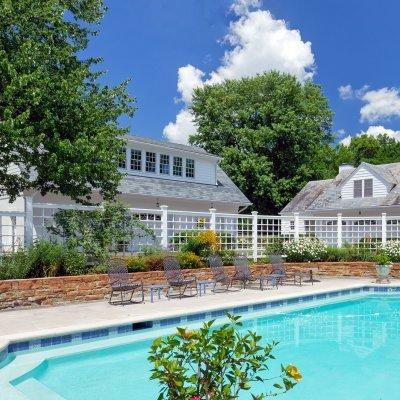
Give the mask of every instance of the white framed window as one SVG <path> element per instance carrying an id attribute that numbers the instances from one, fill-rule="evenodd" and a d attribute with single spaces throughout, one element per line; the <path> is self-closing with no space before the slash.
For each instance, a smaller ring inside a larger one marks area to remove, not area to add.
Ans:
<path id="1" fill-rule="evenodd" d="M 353 183 L 353 194 L 354 198 L 373 197 L 373 179 L 371 178 L 369 179 L 364 179 L 354 180 Z"/>
<path id="2" fill-rule="evenodd" d="M 145 166 L 146 172 L 156 173 L 156 153 L 152 152 L 146 152 L 146 162 Z"/>
<path id="3" fill-rule="evenodd" d="M 159 170 L 160 174 L 169 175 L 170 173 L 170 155 L 160 154 L 160 159 Z"/>
<path id="4" fill-rule="evenodd" d="M 131 170 L 137 171 L 141 171 L 142 169 L 142 154 L 141 150 L 131 149 L 130 166 Z"/>
<path id="5" fill-rule="evenodd" d="M 173 175 L 176 176 L 182 176 L 183 162 L 182 157 L 173 156 Z"/>
<path id="6" fill-rule="evenodd" d="M 190 178 L 194 178 L 195 176 L 195 161 L 192 159 L 186 159 L 186 167 L 185 169 L 186 177 Z"/>
<path id="7" fill-rule="evenodd" d="M 126 148 L 124 147 L 122 148 L 120 148 L 119 151 L 118 167 L 122 169 L 126 169 Z"/>

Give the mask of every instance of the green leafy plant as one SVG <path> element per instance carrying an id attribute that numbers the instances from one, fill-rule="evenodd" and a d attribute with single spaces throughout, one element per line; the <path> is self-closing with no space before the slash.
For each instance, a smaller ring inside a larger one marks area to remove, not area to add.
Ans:
<path id="1" fill-rule="evenodd" d="M 181 268 L 186 269 L 190 269 L 203 268 L 206 266 L 205 264 L 199 256 L 191 252 L 179 252 L 177 255 L 178 260 Z"/>
<path id="2" fill-rule="evenodd" d="M 85 255 L 62 244 L 40 239 L 25 249 L 19 249 L 17 252 L 4 255 L 0 258 L 0 279 L 10 279 L 35 278 L 66 275 L 77 275 L 87 273 L 88 269 Z"/>
<path id="3" fill-rule="evenodd" d="M 112 252 L 116 253 L 121 245 L 128 243 L 138 237 L 146 236 L 150 236 L 154 238 L 154 232 L 144 224 L 140 222 L 138 218 L 130 213 L 127 207 L 120 203 L 116 202 L 105 202 L 103 207 L 95 210 L 60 210 L 54 216 L 54 226 L 47 228 L 51 233 L 64 239 L 68 247 L 74 249 L 81 249 L 91 259 L 96 263 L 101 264 L 106 262 Z"/>
<path id="4" fill-rule="evenodd" d="M 273 377 L 268 376 L 269 364 L 274 358 L 272 351 L 277 343 L 262 345 L 260 336 L 250 330 L 242 334 L 239 329 L 242 325 L 238 316 L 228 315 L 229 323 L 214 328 L 214 321 L 206 322 L 200 330 L 190 331 L 180 327 L 174 334 L 156 339 L 151 346 L 149 358 L 153 365 L 151 379 L 159 381 L 160 387 L 159 400 L 187 400 L 194 398 L 209 400 L 234 400 L 239 398 L 239 394 L 244 391 L 250 391 L 254 382 L 265 384 L 262 393 L 252 395 L 253 400 L 262 400 L 269 396 L 273 396 L 291 389 L 303 378 L 294 365 L 281 366 L 280 375 Z"/>
<path id="5" fill-rule="evenodd" d="M 391 262 L 390 258 L 386 252 L 384 251 L 379 251 L 376 255 L 374 259 L 375 261 L 378 265 L 387 265 L 391 264 Z"/>

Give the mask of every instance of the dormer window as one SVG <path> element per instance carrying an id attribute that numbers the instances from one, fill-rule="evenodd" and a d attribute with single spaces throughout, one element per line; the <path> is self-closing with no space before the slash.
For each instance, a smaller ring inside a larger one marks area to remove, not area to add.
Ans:
<path id="1" fill-rule="evenodd" d="M 170 159 L 169 155 L 161 154 L 160 155 L 160 163 L 159 167 L 160 173 L 161 174 L 169 175 L 170 171 Z"/>
<path id="2" fill-rule="evenodd" d="M 176 176 L 182 176 L 182 172 L 183 162 L 182 157 L 173 157 L 173 175 Z"/>
<path id="3" fill-rule="evenodd" d="M 354 198 L 373 197 L 373 179 L 360 179 L 358 180 L 354 180 L 353 183 L 353 192 Z"/>
<path id="4" fill-rule="evenodd" d="M 146 172 L 156 173 L 156 153 L 152 152 L 146 152 Z"/>
<path id="5" fill-rule="evenodd" d="M 190 178 L 194 178 L 195 174 L 195 161 L 192 159 L 186 159 L 186 177 Z"/>
<path id="6" fill-rule="evenodd" d="M 142 167 L 141 165 L 142 163 L 142 154 L 141 150 L 139 150 L 131 149 L 131 166 L 130 164 L 131 170 L 137 171 L 141 171 Z"/>
<path id="7" fill-rule="evenodd" d="M 124 147 L 122 148 L 120 148 L 119 151 L 118 167 L 122 169 L 126 169 L 126 148 Z"/>

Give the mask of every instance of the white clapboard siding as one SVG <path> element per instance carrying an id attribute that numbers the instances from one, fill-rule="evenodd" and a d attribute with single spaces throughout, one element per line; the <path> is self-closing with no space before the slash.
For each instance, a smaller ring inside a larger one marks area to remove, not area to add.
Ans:
<path id="1" fill-rule="evenodd" d="M 344 184 L 341 190 L 341 195 L 342 199 L 350 199 L 354 198 L 353 194 L 354 184 L 354 180 L 367 179 L 373 179 L 373 197 L 382 197 L 387 195 L 389 189 L 386 184 L 375 175 L 365 168 L 362 167 Z"/>

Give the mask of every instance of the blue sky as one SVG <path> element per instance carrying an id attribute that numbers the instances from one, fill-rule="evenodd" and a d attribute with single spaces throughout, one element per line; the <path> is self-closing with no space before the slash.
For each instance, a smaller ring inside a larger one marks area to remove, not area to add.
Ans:
<path id="1" fill-rule="evenodd" d="M 321 85 L 335 114 L 334 129 L 341 138 L 365 132 L 373 135 L 385 131 L 396 138 L 400 136 L 400 119 L 399 65 L 400 43 L 398 29 L 398 16 L 400 12 L 400 2 L 395 0 L 305 0 L 224 0 L 107 0 L 109 10 L 100 27 L 100 35 L 91 41 L 88 54 L 104 57 L 103 67 L 109 71 L 104 82 L 113 85 L 127 78 L 133 78 L 128 90 L 137 98 L 138 111 L 132 120 L 122 119 L 122 124 L 130 125 L 132 133 L 160 139 L 166 135 L 170 140 L 184 142 L 193 128 L 184 109 L 190 102 L 192 88 L 208 82 L 215 83 L 227 77 L 242 77 L 273 68 L 296 74 L 300 79 L 310 78 Z"/>

